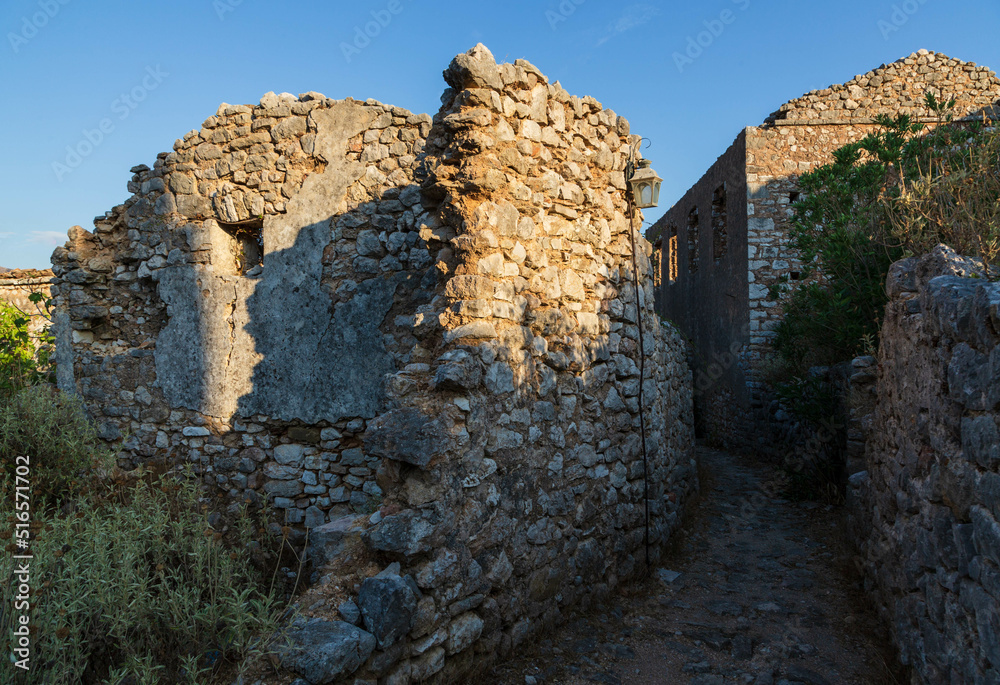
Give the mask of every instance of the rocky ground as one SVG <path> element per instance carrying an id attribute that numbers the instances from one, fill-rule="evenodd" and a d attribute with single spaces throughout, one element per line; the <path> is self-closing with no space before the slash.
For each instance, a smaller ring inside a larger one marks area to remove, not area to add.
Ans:
<path id="1" fill-rule="evenodd" d="M 500 667 L 485 681 L 501 685 L 576 684 L 635 685 L 659 684 L 726 685 L 733 683 L 760 685 L 889 685 L 906 682 L 895 666 L 887 635 L 861 591 L 843 535 L 844 518 L 841 508 L 813 503 L 796 503 L 781 499 L 781 475 L 770 467 L 751 464 L 723 452 L 701 449 L 702 492 L 673 551 L 647 580 L 624 589 L 605 606 L 577 618 L 532 649 Z"/>

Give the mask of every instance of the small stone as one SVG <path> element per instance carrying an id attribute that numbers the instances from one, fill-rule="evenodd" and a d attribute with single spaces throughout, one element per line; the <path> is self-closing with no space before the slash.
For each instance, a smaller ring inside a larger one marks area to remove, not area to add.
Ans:
<path id="1" fill-rule="evenodd" d="M 274 448 L 274 458 L 280 464 L 298 467 L 302 467 L 304 460 L 304 448 L 300 445 L 280 445 Z"/>
<path id="2" fill-rule="evenodd" d="M 353 600 L 347 600 L 338 606 L 338 612 L 345 621 L 353 625 L 358 625 L 361 619 L 361 613 L 359 608 Z"/>

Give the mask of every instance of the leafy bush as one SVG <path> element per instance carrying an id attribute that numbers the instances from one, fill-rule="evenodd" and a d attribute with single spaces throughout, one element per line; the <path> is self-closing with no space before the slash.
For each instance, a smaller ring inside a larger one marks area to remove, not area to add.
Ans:
<path id="1" fill-rule="evenodd" d="M 114 452 L 97 438 L 96 430 L 85 414 L 82 403 L 78 398 L 58 392 L 47 386 L 39 386 L 21 391 L 0 405 L 0 465 L 6 473 L 11 473 L 15 458 L 24 454 L 31 458 L 31 478 L 36 500 L 35 506 L 57 506 L 71 499 L 93 482 L 95 476 L 109 471 L 114 462 Z"/>
<path id="2" fill-rule="evenodd" d="M 195 480 L 166 477 L 142 479 L 126 487 L 121 484 L 106 496 L 81 498 L 70 515 L 58 512 L 35 513 L 37 533 L 32 542 L 32 583 L 37 589 L 32 608 L 32 684 L 105 683 L 116 685 L 147 683 L 207 683 L 224 663 L 243 662 L 262 636 L 275 632 L 282 607 L 275 594 L 263 588 L 248 553 L 258 532 L 245 510 L 239 518 L 235 545 L 226 546 L 222 534 L 208 525 Z M 0 644 L 9 653 L 13 617 L 8 610 L 0 614 Z M 6 581 L 0 591 L 0 606 L 13 607 L 14 586 Z M 0 561 L 0 577 L 11 578 L 14 562 L 8 557 Z M 3 492 L 12 490 L 8 471 Z"/>
<path id="3" fill-rule="evenodd" d="M 996 261 L 1000 248 L 1000 132 L 985 123 L 943 126 L 911 142 L 898 187 L 883 200 L 893 235 L 908 254 L 924 254 L 943 242 L 960 254 L 978 257 L 988 265 Z M 937 104 L 930 96 L 930 104 Z"/>
<path id="4" fill-rule="evenodd" d="M 927 253 L 941 242 L 960 252 L 991 261 L 1000 249 L 1000 132 L 979 122 L 950 122 L 954 101 L 942 102 L 929 93 L 925 104 L 945 122 L 930 132 L 907 116 L 877 118 L 881 129 L 834 152 L 834 161 L 800 177 L 803 199 L 796 203 L 790 231 L 791 244 L 802 256 L 804 280 L 786 301 L 784 318 L 776 331 L 774 347 L 788 374 L 801 378 L 811 366 L 834 364 L 871 351 L 872 341 L 877 339 L 887 299 L 884 286 L 890 264 L 906 255 Z M 787 280 L 771 289 L 771 298 L 777 298 L 789 287 Z"/>
<path id="5" fill-rule="evenodd" d="M 29 318 L 25 313 L 6 303 L 0 301 L 0 400 L 25 388 L 50 379 L 51 373 L 49 358 L 51 339 L 46 331 L 37 345 L 28 331 Z M 37 304 L 42 302 L 42 295 L 36 294 L 31 297 Z"/>

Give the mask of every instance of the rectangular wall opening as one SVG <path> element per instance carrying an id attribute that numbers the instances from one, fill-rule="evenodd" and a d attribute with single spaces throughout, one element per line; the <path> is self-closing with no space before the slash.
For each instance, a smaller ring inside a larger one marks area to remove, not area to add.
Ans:
<path id="1" fill-rule="evenodd" d="M 255 268 L 262 265 L 264 252 L 263 239 L 263 219 L 255 219 L 236 223 L 227 223 L 219 222 L 219 226 L 233 239 L 230 249 L 233 260 L 233 273 L 243 275 Z"/>
<path id="2" fill-rule="evenodd" d="M 726 200 L 726 190 L 725 183 L 716 189 L 713 194 L 712 208 L 713 254 L 715 260 L 719 261 L 725 256 L 728 250 L 728 222 Z"/>
<path id="3" fill-rule="evenodd" d="M 689 273 L 693 274 L 698 272 L 699 264 L 699 218 L 697 206 L 689 212 L 687 227 L 688 257 L 688 261 Z"/>

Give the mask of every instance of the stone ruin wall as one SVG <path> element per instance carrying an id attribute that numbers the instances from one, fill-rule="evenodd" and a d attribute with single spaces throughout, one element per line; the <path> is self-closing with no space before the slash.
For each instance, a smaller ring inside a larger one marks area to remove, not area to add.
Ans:
<path id="1" fill-rule="evenodd" d="M 661 271 L 660 312 L 695 342 L 691 346 L 691 364 L 694 375 L 695 401 L 699 434 L 710 440 L 733 433 L 731 423 L 744 415 L 750 400 L 746 387 L 747 298 L 746 275 L 746 218 L 741 199 L 745 192 L 745 140 L 741 135 L 692 188 L 646 234 L 657 244 L 659 253 L 657 263 Z M 726 226 L 727 240 L 725 254 L 716 259 L 713 212 L 716 188 L 725 187 Z M 688 228 L 693 216 L 697 219 L 697 239 Z M 671 267 L 676 277 L 671 279 Z"/>
<path id="2" fill-rule="evenodd" d="M 717 382 L 703 398 L 704 412 L 699 412 L 699 420 L 708 427 L 705 433 L 734 448 L 780 454 L 790 441 L 802 443 L 802 429 L 768 394 L 766 385 L 767 365 L 775 329 L 783 317 L 782 299 L 768 300 L 770 287 L 801 273 L 802 265 L 788 243 L 788 223 L 792 216 L 792 196 L 799 191 L 798 177 L 834 160 L 832 152 L 877 130 L 876 115 L 909 114 L 932 128 L 940 120 L 923 104 L 926 91 L 955 98 L 955 119 L 982 119 L 983 115 L 995 117 L 994 107 L 1000 99 L 1000 81 L 991 69 L 923 50 L 846 82 L 806 94 L 782 106 L 760 127 L 748 127 L 741 135 L 746 147 L 745 177 L 747 198 L 747 258 L 745 269 L 749 292 L 749 342 L 740 350 L 738 363 L 750 390 L 754 413 L 735 412 L 737 394 Z M 668 214 L 679 227 L 679 240 L 683 246 L 687 207 L 681 203 Z M 698 196 L 710 196 L 715 187 L 706 187 L 719 175 L 710 172 L 690 191 Z M 724 156 L 715 165 L 731 166 Z M 706 294 L 698 293 L 692 301 Z"/>
<path id="3" fill-rule="evenodd" d="M 874 123 L 875 116 L 905 114 L 921 119 L 935 120 L 935 115 L 924 106 L 925 93 L 930 90 L 938 96 L 953 97 L 956 101 L 955 113 L 958 117 L 969 116 L 980 118 L 984 112 L 989 113 L 1000 98 L 1000 81 L 993 70 L 931 51 L 921 50 L 890 64 L 885 65 L 841 84 L 810 92 L 785 104 L 768 118 L 768 123 L 815 123 L 819 124 Z"/>
<path id="4" fill-rule="evenodd" d="M 1000 284 L 982 279 L 979 265 L 940 245 L 932 254 L 895 263 L 886 282 L 890 297 L 881 337 L 876 404 L 867 439 L 867 470 L 852 477 L 851 508 L 867 579 L 866 584 L 884 610 L 904 662 L 914 668 L 919 683 L 991 683 L 1000 681 L 1000 370 Z"/>
<path id="5" fill-rule="evenodd" d="M 524 60 L 499 66 L 481 45 L 451 63 L 442 109 L 433 119 L 374 102 L 334 101 L 314 93 L 298 97 L 267 95 L 258 107 L 226 105 L 149 168 L 135 167 L 130 200 L 95 222 L 93 234 L 78 228 L 55 254 L 60 324 L 61 386 L 81 393 L 110 441 L 122 438 L 127 462 L 164 458 L 194 463 L 208 486 L 228 492 L 234 504 L 267 493 L 299 541 L 308 527 L 317 601 L 293 636 L 320 658 L 289 651 L 283 663 L 311 682 L 331 682 L 351 674 L 396 684 L 456 676 L 506 653 L 571 609 L 601 598 L 644 566 L 644 468 L 638 428 L 640 355 L 644 353 L 651 553 L 655 562 L 697 483 L 691 426 L 691 381 L 684 342 L 654 315 L 649 244 L 637 235 L 641 289 L 633 289 L 624 169 L 632 138 L 626 121 L 590 97 L 575 98 Z M 251 235 L 260 227 L 264 265 L 255 267 Z M 638 346 L 638 318 L 645 325 L 645 350 Z"/>
<path id="6" fill-rule="evenodd" d="M 34 293 L 40 293 L 47 299 L 51 297 L 50 286 L 53 275 L 50 270 L 23 270 L 19 269 L 0 272 L 0 302 L 6 303 L 15 307 L 30 317 L 29 326 L 29 332 L 33 335 L 39 335 L 49 322 L 43 305 L 33 303 L 30 298 Z"/>

